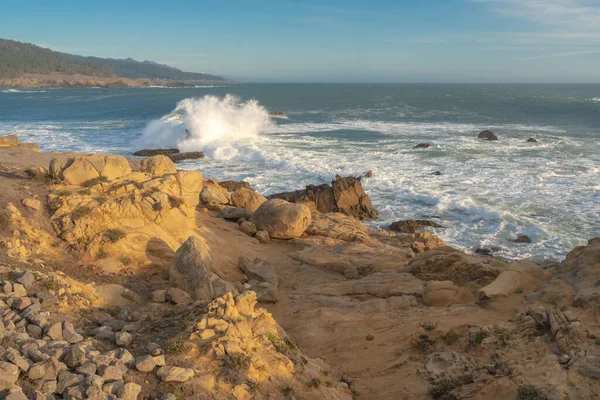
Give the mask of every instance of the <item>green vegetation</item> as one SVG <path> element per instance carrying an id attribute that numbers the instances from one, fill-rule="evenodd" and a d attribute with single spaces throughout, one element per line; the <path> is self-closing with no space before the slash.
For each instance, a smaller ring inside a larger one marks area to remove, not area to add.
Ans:
<path id="1" fill-rule="evenodd" d="M 232 384 L 236 385 L 244 381 L 245 373 L 250 365 L 250 356 L 246 354 L 242 353 L 233 353 L 227 355 L 224 360 L 223 364 L 221 368 L 220 376 L 226 381 Z"/>
<path id="2" fill-rule="evenodd" d="M 113 75 L 111 68 L 108 65 L 91 60 L 79 59 L 70 55 L 64 54 L 34 45 L 6 39 L 0 39 L 0 79 L 5 78 L 16 78 L 24 74 L 47 74 L 55 72 L 70 75 L 80 74 L 99 77 L 109 77 Z"/>
<path id="3" fill-rule="evenodd" d="M 310 387 L 318 388 L 321 384 L 321 380 L 318 378 L 311 378 L 307 384 Z"/>
<path id="4" fill-rule="evenodd" d="M 130 265 L 132 260 L 128 257 L 126 256 L 122 256 L 120 260 L 123 265 L 126 266 Z"/>
<path id="5" fill-rule="evenodd" d="M 519 288 L 515 290 L 515 294 L 521 294 L 523 293 L 523 289 L 521 288 Z"/>
<path id="6" fill-rule="evenodd" d="M 57 290 L 60 288 L 59 284 L 54 280 L 49 280 L 45 282 L 45 284 L 47 289 L 56 291 Z"/>
<path id="7" fill-rule="evenodd" d="M 108 255 L 104 249 L 104 248 L 101 247 L 98 251 L 96 255 L 96 259 L 105 259 Z"/>
<path id="8" fill-rule="evenodd" d="M 10 219 L 7 212 L 0 212 L 0 231 L 5 231 L 9 228 L 11 224 Z"/>
<path id="9" fill-rule="evenodd" d="M 117 242 L 125 237 L 126 237 L 126 232 L 120 229 L 109 229 L 104 232 L 103 237 L 108 241 L 112 243 L 116 243 Z"/>
<path id="10" fill-rule="evenodd" d="M 420 334 L 418 339 L 416 343 L 416 347 L 421 351 L 423 352 L 427 352 L 435 343 L 435 341 L 430 340 L 428 335 L 426 334 Z"/>
<path id="11" fill-rule="evenodd" d="M 456 386 L 454 382 L 450 380 L 445 379 L 432 383 L 432 384 L 428 393 L 433 399 L 438 399 L 442 398 L 450 393 Z"/>
<path id="12" fill-rule="evenodd" d="M 423 323 L 420 326 L 424 329 L 428 331 L 430 331 L 435 330 L 437 326 L 434 322 L 427 321 Z"/>
<path id="13" fill-rule="evenodd" d="M 294 388 L 290 385 L 288 384 L 280 387 L 280 391 L 284 397 L 286 399 L 291 398 L 294 394 Z"/>
<path id="14" fill-rule="evenodd" d="M 518 389 L 519 400 L 547 400 L 547 397 L 543 395 L 540 391 L 531 385 L 521 385 Z"/>
<path id="15" fill-rule="evenodd" d="M 102 183 L 108 182 L 108 178 L 102 175 L 96 178 L 90 179 L 82 183 L 81 186 L 84 187 L 88 188 L 96 185 Z"/>
<path id="16" fill-rule="evenodd" d="M 283 354 L 287 356 L 291 356 L 291 351 L 297 348 L 297 346 L 292 338 L 286 337 L 282 339 L 272 332 L 268 332 L 266 335 L 276 351 Z"/>
<path id="17" fill-rule="evenodd" d="M 486 331 L 482 329 L 479 329 L 471 338 L 471 340 L 474 345 L 478 345 L 482 343 L 483 340 L 489 336 L 489 333 Z"/>
<path id="18" fill-rule="evenodd" d="M 60 197 L 68 196 L 71 195 L 71 192 L 66 190 L 58 190 L 60 191 L 56 191 L 55 194 Z"/>
<path id="19" fill-rule="evenodd" d="M 189 350 L 191 345 L 190 344 L 190 343 L 182 339 L 177 339 L 168 343 L 166 347 L 166 352 L 172 354 L 177 353 L 181 353 Z"/>
<path id="20" fill-rule="evenodd" d="M 74 221 L 79 219 L 87 215 L 92 211 L 89 207 L 81 206 L 83 207 L 78 207 L 71 213 L 71 217 Z"/>
<path id="21" fill-rule="evenodd" d="M 100 205 L 104 204 L 108 199 L 106 196 L 97 196 L 99 197 L 95 197 L 95 199 L 99 204 Z"/>

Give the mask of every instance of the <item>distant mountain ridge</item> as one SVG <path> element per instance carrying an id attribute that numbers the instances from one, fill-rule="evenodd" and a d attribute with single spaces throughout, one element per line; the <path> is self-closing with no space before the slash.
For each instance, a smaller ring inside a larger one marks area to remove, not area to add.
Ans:
<path id="1" fill-rule="evenodd" d="M 91 77 L 165 80 L 188 81 L 225 81 L 224 77 L 202 73 L 186 72 L 174 67 L 150 61 L 137 61 L 131 58 L 119 59 L 80 56 L 58 52 L 32 44 L 6 39 L 0 39 L 0 79 L 9 79 L 18 78 L 27 74 L 49 74 L 58 73 L 66 75 L 83 75 Z"/>

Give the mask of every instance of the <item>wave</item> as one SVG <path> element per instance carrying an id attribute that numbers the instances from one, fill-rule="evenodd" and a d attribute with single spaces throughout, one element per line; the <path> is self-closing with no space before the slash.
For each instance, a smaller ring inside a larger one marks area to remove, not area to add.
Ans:
<path id="1" fill-rule="evenodd" d="M 599 102 L 600 104 L 600 97 L 593 97 L 595 98 L 588 99 L 588 101 L 593 102 Z"/>
<path id="2" fill-rule="evenodd" d="M 29 90 L 11 89 L 6 89 L 8 90 L 3 90 L 3 93 L 46 93 L 46 90 Z"/>
<path id="3" fill-rule="evenodd" d="M 243 102 L 235 96 L 227 95 L 222 98 L 211 95 L 206 95 L 201 98 L 190 98 L 180 101 L 172 112 L 157 120 L 150 121 L 144 129 L 142 135 L 131 144 L 137 148 L 176 147 L 182 151 L 202 151 L 212 158 L 221 159 L 232 159 L 240 154 L 242 145 L 252 145 L 252 139 L 266 131 L 272 124 L 268 111 L 255 100 Z"/>

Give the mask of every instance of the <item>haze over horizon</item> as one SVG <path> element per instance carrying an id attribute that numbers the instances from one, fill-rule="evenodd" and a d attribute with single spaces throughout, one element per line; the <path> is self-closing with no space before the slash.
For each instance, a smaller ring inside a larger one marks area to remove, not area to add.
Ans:
<path id="1" fill-rule="evenodd" d="M 460 0 L 416 2 L 380 0 L 371 3 L 364 1 L 330 1 L 326 6 L 317 1 L 289 2 L 268 1 L 178 2 L 174 5 L 163 1 L 133 1 L 122 3 L 111 0 L 100 3 L 65 1 L 42 3 L 27 1 L 5 5 L 0 20 L 0 37 L 32 43 L 66 53 L 103 57 L 148 60 L 170 65 L 186 71 L 211 73 L 235 80 L 266 82 L 423 82 L 600 83 L 600 1 L 593 0 Z"/>

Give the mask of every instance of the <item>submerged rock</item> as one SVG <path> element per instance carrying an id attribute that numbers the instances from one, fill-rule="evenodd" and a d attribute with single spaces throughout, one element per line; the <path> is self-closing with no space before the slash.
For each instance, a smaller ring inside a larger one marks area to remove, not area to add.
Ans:
<path id="1" fill-rule="evenodd" d="M 532 242 L 531 238 L 530 238 L 526 235 L 518 235 L 518 237 L 513 241 L 516 243 L 530 243 Z"/>
<path id="2" fill-rule="evenodd" d="M 316 186 L 310 185 L 303 190 L 293 192 L 281 193 L 272 195 L 271 198 L 283 199 L 293 203 L 306 203 L 311 208 L 323 213 L 338 212 L 360 219 L 375 219 L 380 215 L 373 207 L 368 195 L 365 193 L 359 178 L 353 177 L 342 177 L 338 175 L 334 181 L 330 184 L 324 184 Z"/>
<path id="3" fill-rule="evenodd" d="M 402 220 L 391 223 L 390 230 L 395 231 L 402 233 L 415 233 L 418 231 L 428 227 L 435 228 L 443 228 L 443 226 L 433 221 L 427 220 Z"/>
<path id="4" fill-rule="evenodd" d="M 427 143 L 422 143 L 420 144 L 419 144 L 413 147 L 413 149 L 423 148 L 427 148 L 431 147 L 431 144 Z"/>
<path id="5" fill-rule="evenodd" d="M 275 118 L 288 119 L 288 117 L 286 114 L 279 110 L 275 110 L 271 112 L 270 111 L 269 116 Z"/>
<path id="6" fill-rule="evenodd" d="M 497 136 L 492 132 L 488 130 L 486 130 L 481 132 L 480 131 L 478 138 L 480 139 L 484 139 L 490 141 L 497 141 L 499 140 Z"/>
<path id="7" fill-rule="evenodd" d="M 527 141 L 527 142 L 532 143 L 537 143 L 538 141 L 534 138 L 529 138 Z"/>
<path id="8" fill-rule="evenodd" d="M 179 153 L 167 154 L 167 158 L 168 156 L 173 162 L 177 162 L 185 160 L 190 160 L 203 158 L 206 155 L 202 152 L 186 152 L 182 153 Z"/>

